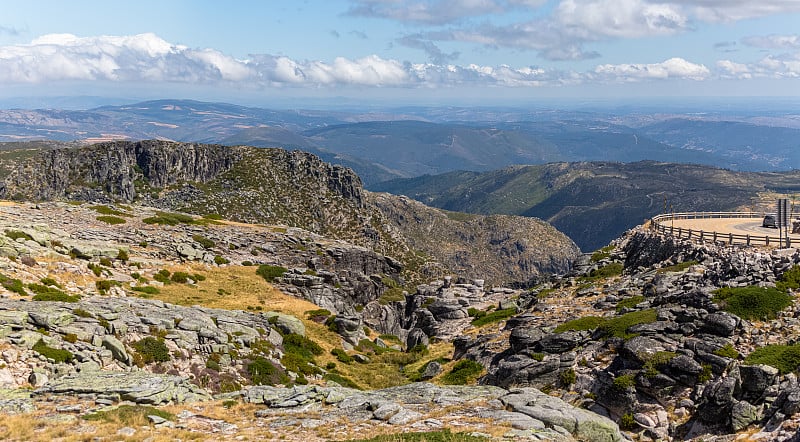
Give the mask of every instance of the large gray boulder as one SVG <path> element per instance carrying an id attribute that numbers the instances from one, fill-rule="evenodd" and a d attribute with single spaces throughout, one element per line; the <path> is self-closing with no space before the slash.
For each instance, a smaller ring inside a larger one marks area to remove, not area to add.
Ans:
<path id="1" fill-rule="evenodd" d="M 156 405 L 170 403 L 177 403 L 210 400 L 211 396 L 204 390 L 190 383 L 184 377 L 151 373 L 144 371 L 118 372 L 114 371 L 93 371 L 76 373 L 53 380 L 48 384 L 36 391 L 37 394 L 91 394 L 109 396 L 117 396 L 122 400 L 128 400 L 136 403 Z"/>
<path id="2" fill-rule="evenodd" d="M 570 405 L 558 398 L 547 395 L 538 390 L 529 388 L 511 390 L 509 394 L 500 398 L 503 404 L 511 411 L 525 414 L 544 423 L 548 428 L 561 427 L 569 431 L 576 439 L 599 442 L 616 442 L 625 440 L 619 429 L 618 425 L 610 419 L 587 410 L 581 409 Z"/>

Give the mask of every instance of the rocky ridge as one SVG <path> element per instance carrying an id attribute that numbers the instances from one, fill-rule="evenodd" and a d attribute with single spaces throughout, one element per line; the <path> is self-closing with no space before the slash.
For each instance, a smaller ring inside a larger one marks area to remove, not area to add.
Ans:
<path id="1" fill-rule="evenodd" d="M 349 169 L 331 165 L 308 153 L 272 148 L 235 147 L 150 140 L 137 142 L 110 142 L 81 148 L 44 150 L 34 157 L 22 162 L 0 181 L 0 197 L 22 200 L 73 200 L 109 203 L 137 203 L 166 210 L 219 215 L 226 219 L 249 223 L 288 225 L 352 243 L 392 257 L 403 263 L 406 278 L 418 282 L 442 277 L 452 268 L 467 277 L 485 279 L 493 283 L 523 282 L 551 271 L 565 272 L 578 252 L 574 243 L 546 223 L 522 217 L 488 218 L 472 216 L 468 223 L 451 216 L 446 226 L 458 229 L 458 236 L 418 235 L 419 227 L 402 219 L 443 219 L 442 212 L 420 205 L 411 207 L 405 202 L 391 203 L 391 196 L 372 196 L 363 190 L 360 178 Z M 499 251 L 502 258 L 490 253 L 470 253 L 482 249 Z M 542 249 L 533 245 L 546 240 L 549 246 Z"/>

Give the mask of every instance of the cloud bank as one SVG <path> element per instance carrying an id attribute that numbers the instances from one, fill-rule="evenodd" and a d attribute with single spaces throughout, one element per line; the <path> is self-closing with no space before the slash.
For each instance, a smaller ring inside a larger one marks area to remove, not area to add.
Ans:
<path id="1" fill-rule="evenodd" d="M 371 55 L 355 59 L 338 57 L 329 62 L 314 60 L 295 60 L 288 57 L 265 54 L 252 55 L 243 60 L 234 58 L 214 49 L 194 49 L 170 43 L 153 34 L 122 36 L 79 37 L 68 34 L 53 34 L 40 37 L 28 44 L 0 47 L 0 82 L 7 84 L 38 84 L 63 81 L 105 81 L 123 83 L 174 83 L 262 88 L 353 86 L 357 87 L 432 88 L 465 86 L 490 87 L 530 87 L 587 84 L 623 83 L 668 80 L 702 81 L 717 78 L 746 78 L 771 76 L 777 78 L 797 77 L 800 73 L 800 56 L 767 56 L 753 65 L 740 64 L 727 60 L 718 61 L 712 68 L 676 56 L 659 63 L 639 64 L 603 64 L 584 72 L 549 69 L 532 66 L 513 67 L 508 65 L 488 66 L 474 64 L 458 65 L 447 62 L 448 56 L 443 53 L 441 63 L 412 63 Z"/>

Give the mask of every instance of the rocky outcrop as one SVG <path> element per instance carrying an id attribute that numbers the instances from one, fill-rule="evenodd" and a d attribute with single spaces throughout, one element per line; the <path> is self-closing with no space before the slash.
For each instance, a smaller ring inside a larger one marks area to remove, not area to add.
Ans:
<path id="1" fill-rule="evenodd" d="M 35 392 L 39 394 L 91 395 L 95 397 L 102 396 L 106 398 L 112 397 L 115 403 L 120 400 L 129 401 L 140 404 L 161 405 L 161 404 L 191 402 L 211 399 L 211 395 L 204 390 L 187 382 L 187 380 L 179 376 L 161 375 L 143 371 L 121 372 L 95 371 L 77 373 L 62 377 L 49 383 L 44 387 Z"/>

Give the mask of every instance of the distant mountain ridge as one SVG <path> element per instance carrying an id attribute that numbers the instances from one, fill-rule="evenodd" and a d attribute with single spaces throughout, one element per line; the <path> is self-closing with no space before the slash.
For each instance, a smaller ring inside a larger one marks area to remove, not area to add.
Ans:
<path id="1" fill-rule="evenodd" d="M 643 115 L 629 111 L 531 111 L 501 108 L 402 108 L 386 111 L 367 110 L 358 112 L 308 110 L 275 110 L 221 103 L 209 103 L 187 100 L 156 100 L 123 106 L 104 106 L 84 111 L 50 109 L 28 110 L 0 110 L 0 141 L 52 140 L 93 142 L 152 139 L 298 149 L 313 153 L 327 161 L 355 169 L 368 188 L 383 181 L 463 170 L 483 172 L 517 164 L 542 164 L 551 162 L 612 161 L 628 162 L 645 160 L 705 164 L 737 170 L 772 171 L 800 168 L 800 129 L 790 115 L 755 114 L 750 116 L 664 114 L 649 110 Z"/>
<path id="2" fill-rule="evenodd" d="M 558 163 L 534 166 L 514 166 L 486 173 L 458 172 L 385 182 L 375 186 L 375 190 L 407 196 L 432 206 L 455 211 L 480 214 L 499 213 L 538 217 L 548 221 L 571 238 L 584 250 L 595 250 L 653 215 L 672 209 L 676 211 L 725 211 L 751 205 L 758 194 L 768 191 L 800 192 L 800 171 L 777 173 L 738 172 L 707 166 L 644 161 L 633 163 L 596 162 Z"/>

